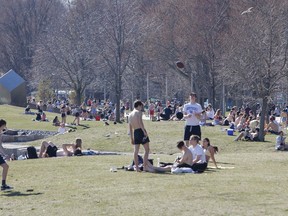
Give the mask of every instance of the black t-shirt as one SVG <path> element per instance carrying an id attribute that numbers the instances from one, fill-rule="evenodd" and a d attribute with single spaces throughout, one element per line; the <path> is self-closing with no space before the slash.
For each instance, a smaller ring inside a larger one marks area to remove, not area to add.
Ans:
<path id="1" fill-rule="evenodd" d="M 170 108 L 166 107 L 164 110 L 164 114 L 168 117 L 170 117 L 171 113 L 172 115 L 172 110 Z"/>

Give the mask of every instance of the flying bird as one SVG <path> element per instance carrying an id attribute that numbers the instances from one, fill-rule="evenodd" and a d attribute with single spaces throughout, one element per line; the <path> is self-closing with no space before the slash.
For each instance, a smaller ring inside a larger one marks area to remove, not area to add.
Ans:
<path id="1" fill-rule="evenodd" d="M 243 15 L 247 13 L 251 13 L 253 8 L 254 7 L 251 7 L 241 13 L 241 15 Z"/>

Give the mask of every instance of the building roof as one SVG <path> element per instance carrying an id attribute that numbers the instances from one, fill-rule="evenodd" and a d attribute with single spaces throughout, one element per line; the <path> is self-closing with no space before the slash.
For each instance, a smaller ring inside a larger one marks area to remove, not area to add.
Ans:
<path id="1" fill-rule="evenodd" d="M 14 89 L 26 81 L 19 75 L 14 71 L 12 69 L 10 70 L 2 76 L 0 78 L 0 85 L 1 85 L 10 92 Z"/>

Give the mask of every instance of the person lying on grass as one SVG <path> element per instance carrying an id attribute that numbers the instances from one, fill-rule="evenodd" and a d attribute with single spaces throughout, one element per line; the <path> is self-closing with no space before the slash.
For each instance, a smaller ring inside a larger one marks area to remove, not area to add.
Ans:
<path id="1" fill-rule="evenodd" d="M 82 155 L 82 139 L 78 138 L 76 138 L 75 143 L 69 144 L 63 144 L 62 146 L 63 150 L 59 150 L 55 144 L 50 141 L 49 142 L 45 141 L 42 142 L 39 155 L 39 158 L 51 157 L 62 156 L 78 156 Z"/>

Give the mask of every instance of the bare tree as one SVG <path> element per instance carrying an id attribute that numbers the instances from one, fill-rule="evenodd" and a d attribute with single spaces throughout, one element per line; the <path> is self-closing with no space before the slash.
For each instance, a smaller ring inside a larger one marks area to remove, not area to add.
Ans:
<path id="1" fill-rule="evenodd" d="M 54 22 L 63 10 L 63 6 L 60 0 L 53 0 L 49 1 L 43 0 L 23 0 L 19 1 L 15 0 L 0 0 L 0 40 L 0 69 L 6 71 L 12 68 L 22 75 L 29 81 L 32 77 L 28 74 L 32 65 L 32 61 L 35 54 L 36 44 L 40 36 L 46 33 L 46 28 Z"/>
<path id="2" fill-rule="evenodd" d="M 265 118 L 267 114 L 267 106 L 269 101 L 277 89 L 280 80 L 285 76 L 285 72 L 287 72 L 286 64 L 287 60 L 287 52 L 288 44 L 286 14 L 288 7 L 287 1 L 269 0 L 258 0 L 249 5 L 249 7 L 253 7 L 253 11 L 250 13 L 245 13 L 241 16 L 241 12 L 248 8 L 239 7 L 239 5 L 234 2 L 234 8 L 239 11 L 235 15 L 234 21 L 236 26 L 233 30 L 231 36 L 231 48 L 227 63 L 231 72 L 228 76 L 235 79 L 230 83 L 233 85 L 240 86 L 242 90 L 246 90 L 245 94 L 250 93 L 254 99 L 261 98 L 262 110 L 260 124 L 260 133 L 259 137 L 261 141 L 264 141 L 264 132 Z"/>
<path id="3" fill-rule="evenodd" d="M 37 72 L 42 71 L 42 76 L 49 76 L 49 74 L 61 80 L 62 85 L 74 90 L 76 94 L 76 102 L 79 106 L 81 103 L 83 94 L 85 90 L 96 78 L 97 62 L 97 55 L 98 51 L 96 42 L 98 37 L 96 30 L 90 27 L 94 25 L 95 19 L 91 10 L 86 2 L 78 1 L 68 7 L 66 13 L 64 13 L 62 19 L 53 28 L 49 30 L 49 35 L 41 41 L 41 44 L 34 62 Z"/>
<path id="4" fill-rule="evenodd" d="M 113 86 L 115 91 L 116 105 L 116 121 L 120 122 L 120 101 L 122 97 L 122 88 L 123 76 L 127 69 L 130 60 L 138 40 L 141 38 L 141 33 L 143 33 L 143 27 L 141 24 L 141 12 L 139 9 L 139 3 L 135 1 L 129 0 L 107 0 L 105 6 L 101 19 L 100 23 L 102 24 L 101 37 L 102 37 L 101 42 L 103 45 L 101 54 L 112 76 L 111 78 L 113 81 Z"/>

